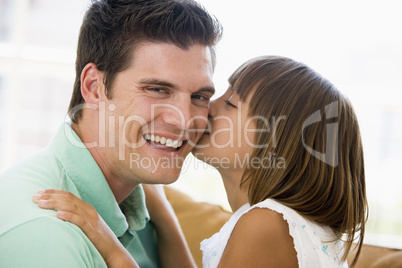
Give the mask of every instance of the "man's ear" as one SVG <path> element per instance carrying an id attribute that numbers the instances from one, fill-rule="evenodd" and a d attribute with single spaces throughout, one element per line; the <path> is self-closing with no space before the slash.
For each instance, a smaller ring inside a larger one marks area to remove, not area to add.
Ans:
<path id="1" fill-rule="evenodd" d="M 103 98 L 104 90 L 103 76 L 103 72 L 99 71 L 94 63 L 88 63 L 82 71 L 81 76 L 81 93 L 86 103 L 91 104 L 97 104 Z"/>

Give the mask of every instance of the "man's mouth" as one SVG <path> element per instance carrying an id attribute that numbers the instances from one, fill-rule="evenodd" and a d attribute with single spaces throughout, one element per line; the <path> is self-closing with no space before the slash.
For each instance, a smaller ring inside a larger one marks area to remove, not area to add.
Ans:
<path id="1" fill-rule="evenodd" d="M 161 136 L 152 134 L 144 134 L 143 136 L 146 141 L 156 146 L 156 147 L 165 148 L 167 147 L 179 150 L 185 141 L 181 140 L 175 140 Z"/>

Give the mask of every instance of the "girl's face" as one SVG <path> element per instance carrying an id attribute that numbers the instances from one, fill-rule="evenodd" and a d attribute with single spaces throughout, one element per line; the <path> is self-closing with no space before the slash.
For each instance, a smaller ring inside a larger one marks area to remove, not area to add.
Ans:
<path id="1" fill-rule="evenodd" d="M 219 170 L 229 169 L 242 170 L 246 167 L 250 159 L 253 149 L 255 130 L 255 122 L 248 116 L 249 100 L 252 94 L 249 95 L 246 101 L 242 102 L 237 94 L 230 87 L 222 96 L 210 103 L 209 127 L 203 135 L 193 150 L 193 155 L 199 159 L 213 166 Z"/>

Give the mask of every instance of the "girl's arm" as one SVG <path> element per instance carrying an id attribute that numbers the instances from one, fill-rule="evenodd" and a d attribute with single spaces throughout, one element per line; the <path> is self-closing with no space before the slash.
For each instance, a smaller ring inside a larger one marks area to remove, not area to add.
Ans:
<path id="1" fill-rule="evenodd" d="M 92 206 L 83 201 L 69 192 L 58 190 L 53 190 L 40 190 L 37 195 L 33 195 L 33 201 L 38 204 L 40 208 L 57 210 L 57 217 L 61 219 L 77 225 L 82 230 L 95 246 L 105 261 L 108 267 L 125 267 L 129 268 L 134 267 L 139 267 L 134 260 L 101 217 Z"/>
<path id="2" fill-rule="evenodd" d="M 156 229 L 158 237 L 158 247 L 161 260 L 163 267 L 197 267 L 189 249 L 174 211 L 167 199 L 162 185 L 147 185 L 143 184 L 143 188 L 145 192 L 146 200 L 146 204 L 152 221 Z"/>

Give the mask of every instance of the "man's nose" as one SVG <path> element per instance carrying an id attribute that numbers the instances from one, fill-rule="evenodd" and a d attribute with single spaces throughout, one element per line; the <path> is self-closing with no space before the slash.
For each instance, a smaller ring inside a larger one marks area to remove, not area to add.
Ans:
<path id="1" fill-rule="evenodd" d="M 175 104 L 166 104 L 162 112 L 162 119 L 164 123 L 165 123 L 181 130 L 185 130 L 191 126 L 192 117 L 192 113 L 191 102 L 189 102 L 181 100 L 182 101 L 179 101 Z"/>
<path id="2" fill-rule="evenodd" d="M 217 99 L 215 100 L 210 102 L 210 107 L 208 115 L 208 118 L 211 119 L 215 117 L 217 112 L 218 106 L 218 101 Z"/>

